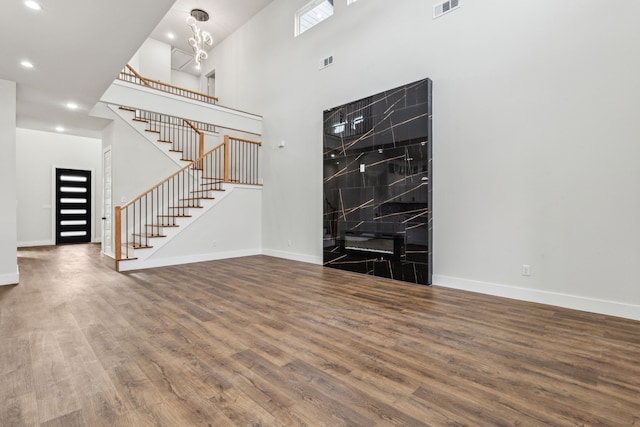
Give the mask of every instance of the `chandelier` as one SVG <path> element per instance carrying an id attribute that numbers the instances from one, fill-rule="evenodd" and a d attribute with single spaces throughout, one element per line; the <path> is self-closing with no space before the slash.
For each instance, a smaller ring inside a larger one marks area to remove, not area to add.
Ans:
<path id="1" fill-rule="evenodd" d="M 207 59 L 208 55 L 204 48 L 213 44 L 213 38 L 209 32 L 201 30 L 198 26 L 198 22 L 205 22 L 210 18 L 206 11 L 199 9 L 193 9 L 186 21 L 193 33 L 193 35 L 188 41 L 194 52 L 194 60 L 196 64 L 196 68 L 200 70 L 201 61 Z"/>

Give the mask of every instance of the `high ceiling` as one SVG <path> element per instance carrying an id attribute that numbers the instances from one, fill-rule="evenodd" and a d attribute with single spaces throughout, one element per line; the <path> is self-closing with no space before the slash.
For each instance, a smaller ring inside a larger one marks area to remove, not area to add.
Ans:
<path id="1" fill-rule="evenodd" d="M 21 0 L 4 0 L 0 10 L 0 50 L 2 57 L 0 64 L 0 79 L 17 82 L 17 127 L 55 132 L 57 126 L 63 126 L 66 133 L 100 138 L 101 130 L 109 123 L 103 119 L 89 117 L 89 112 L 123 67 L 149 35 L 167 43 L 166 33 L 172 31 L 176 36 L 175 43 L 180 49 L 189 50 L 187 40 L 191 31 L 186 24 L 186 18 L 191 8 L 200 8 L 209 12 L 211 19 L 201 27 L 214 35 L 214 45 L 268 4 L 270 0 L 138 0 L 81 1 L 75 0 L 39 0 L 43 10 L 38 11 L 27 8 Z M 27 69 L 20 65 L 25 59 L 33 63 L 33 68 Z M 79 107 L 73 111 L 65 106 L 71 101 Z"/>
<path id="2" fill-rule="evenodd" d="M 209 20 L 205 22 L 199 22 L 198 26 L 201 30 L 209 32 L 213 37 L 213 45 L 205 50 L 209 51 L 236 29 L 245 23 L 273 0 L 177 0 L 171 9 L 153 31 L 149 37 L 171 45 L 175 49 L 192 54 L 192 49 L 188 42 L 193 33 L 186 21 L 192 9 L 201 9 L 209 13 Z M 193 74 L 198 74 L 192 61 L 182 68 L 183 62 L 179 61 L 172 61 L 173 68 Z M 181 55 L 174 55 L 173 59 L 179 59 Z M 170 34 L 174 35 L 173 39 L 168 38 Z"/>

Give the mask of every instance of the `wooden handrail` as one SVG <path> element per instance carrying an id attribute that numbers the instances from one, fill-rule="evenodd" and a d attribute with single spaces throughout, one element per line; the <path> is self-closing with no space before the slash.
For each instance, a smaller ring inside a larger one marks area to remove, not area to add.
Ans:
<path id="1" fill-rule="evenodd" d="M 199 129 L 195 126 L 188 120 L 187 119 L 183 119 L 184 122 L 196 132 L 199 133 L 201 133 L 200 129 Z"/>
<path id="2" fill-rule="evenodd" d="M 134 69 L 128 64 L 127 63 L 126 67 L 128 70 L 132 72 L 134 76 L 142 81 L 145 85 L 150 86 L 148 82 L 147 83 L 147 79 L 142 76 Z"/>
<path id="3" fill-rule="evenodd" d="M 188 89 L 177 86 L 160 81 L 161 80 L 145 79 L 151 82 L 157 83 L 171 88 L 180 90 L 186 92 L 191 93 L 195 95 L 211 99 L 216 101 L 217 103 L 218 99 L 218 98 Z"/>
<path id="4" fill-rule="evenodd" d="M 193 166 L 196 161 L 190 163 L 186 166 L 182 168 L 164 180 L 156 184 L 130 201 L 121 206 L 121 209 L 125 209 L 139 200 L 140 200 L 147 194 L 159 186 L 167 182 L 172 178 L 176 176 L 187 169 Z"/>
<path id="5" fill-rule="evenodd" d="M 198 150 L 198 158 L 202 158 L 204 154 L 204 132 L 199 129 L 195 126 L 188 120 L 187 119 L 183 119 L 184 122 L 189 126 L 197 133 L 199 137 Z M 200 168 L 200 165 L 197 165 L 198 168 Z"/>
<path id="6" fill-rule="evenodd" d="M 124 209 L 133 204 L 137 201 L 140 200 L 147 194 L 156 188 L 167 182 L 176 176 L 195 165 L 208 155 L 218 149 L 225 144 L 221 144 L 216 147 L 210 150 L 206 153 L 174 173 L 162 181 L 156 184 L 152 187 L 139 195 L 132 200 L 121 206 L 120 208 Z"/>
<path id="7" fill-rule="evenodd" d="M 175 215 L 175 209 L 187 209 L 191 207 L 202 207 L 199 200 L 211 198 L 207 191 L 224 190 L 223 183 L 259 185 L 259 149 L 260 143 L 224 135 L 224 141 L 160 182 L 122 206 L 114 206 L 115 246 L 116 268 L 119 272 L 120 261 L 135 259 L 131 254 L 131 250 L 151 247 L 148 238 L 161 237 L 157 230 L 147 231 L 146 227 L 176 226 L 175 218 L 188 215 Z M 150 218 L 163 218 L 156 223 L 146 223 Z M 130 241 L 128 235 L 132 236 Z"/>
<path id="8" fill-rule="evenodd" d="M 214 104 L 219 101 L 217 97 L 215 97 L 198 92 L 192 90 L 177 86 L 157 80 L 146 78 L 142 76 L 134 69 L 127 63 L 126 68 L 133 73 L 134 76 L 142 81 L 146 85 L 151 87 L 151 82 L 170 88 L 189 93 L 194 95 L 212 100 Z M 162 90 L 161 88 L 157 90 Z M 164 90 L 162 91 L 169 92 Z"/>
<path id="9" fill-rule="evenodd" d="M 245 139 L 233 137 L 230 138 L 236 141 L 243 142 L 251 144 L 253 144 L 261 146 L 262 144 L 262 143 L 257 141 L 253 141 Z M 228 135 L 224 136 L 227 137 Z"/>

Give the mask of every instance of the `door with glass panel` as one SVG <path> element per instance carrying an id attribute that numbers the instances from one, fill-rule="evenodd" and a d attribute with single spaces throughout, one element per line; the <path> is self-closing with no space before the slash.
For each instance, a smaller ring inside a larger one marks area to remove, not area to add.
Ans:
<path id="1" fill-rule="evenodd" d="M 91 171 L 64 169 L 58 168 L 56 171 L 56 244 L 79 243 L 86 243 L 91 241 Z"/>
<path id="2" fill-rule="evenodd" d="M 103 208 L 102 227 L 103 225 L 102 234 L 102 252 L 107 255 L 112 255 L 112 234 L 111 230 L 112 204 L 111 193 L 112 189 L 111 178 L 111 148 L 109 147 L 103 151 Z"/>

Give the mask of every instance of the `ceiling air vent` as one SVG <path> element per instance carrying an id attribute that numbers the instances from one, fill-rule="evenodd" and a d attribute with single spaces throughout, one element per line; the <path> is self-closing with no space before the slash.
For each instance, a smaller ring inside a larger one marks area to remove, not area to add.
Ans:
<path id="1" fill-rule="evenodd" d="M 456 9 L 460 7 L 460 0 L 447 0 L 447 1 L 434 5 L 433 10 L 433 20 Z"/>

